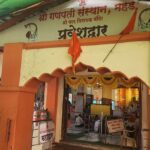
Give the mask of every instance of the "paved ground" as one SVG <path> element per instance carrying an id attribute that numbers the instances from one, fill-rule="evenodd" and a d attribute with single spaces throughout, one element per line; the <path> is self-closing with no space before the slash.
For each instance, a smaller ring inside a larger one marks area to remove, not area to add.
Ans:
<path id="1" fill-rule="evenodd" d="M 82 143 L 82 145 L 78 143 L 60 143 L 62 144 L 55 145 L 53 149 L 54 150 L 120 150 L 122 149 L 118 146 L 113 146 L 107 145 L 109 146 L 105 145 L 107 146 L 102 145 L 104 146 L 97 145 L 99 146 L 94 146 L 94 147 L 90 144 L 85 144 L 83 145 Z M 124 148 L 121 150 L 132 150 L 129 148 Z"/>

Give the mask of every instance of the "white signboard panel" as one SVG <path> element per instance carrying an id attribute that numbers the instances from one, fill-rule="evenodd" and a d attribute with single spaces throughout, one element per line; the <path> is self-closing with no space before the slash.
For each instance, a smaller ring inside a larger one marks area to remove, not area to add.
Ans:
<path id="1" fill-rule="evenodd" d="M 49 140 L 53 140 L 54 136 L 54 125 L 52 121 L 44 122 L 46 121 L 40 123 L 40 142 L 41 144 L 51 141 Z"/>
<path id="2" fill-rule="evenodd" d="M 124 127 L 124 124 L 122 119 L 113 119 L 115 120 L 111 120 L 107 121 L 107 125 L 109 133 L 112 133 L 119 132 L 123 131 Z"/>
<path id="3" fill-rule="evenodd" d="M 0 45 L 3 45 L 4 43 L 17 42 L 45 41 L 59 40 L 70 39 L 73 31 L 75 31 L 79 38 L 90 38 L 104 36 L 115 35 L 119 34 L 125 28 L 134 12 L 135 8 L 138 8 L 138 12 L 136 16 L 136 20 L 133 32 L 144 31 L 150 31 L 150 24 L 149 19 L 150 7 L 149 9 L 150 4 L 149 2 L 145 3 L 138 2 L 138 3 L 129 0 L 120 2 L 119 0 L 113 1 L 115 0 L 106 0 L 108 1 L 100 0 L 72 0 L 54 8 L 52 8 L 43 12 L 16 25 L 0 33 L 0 39 L 1 37 Z"/>

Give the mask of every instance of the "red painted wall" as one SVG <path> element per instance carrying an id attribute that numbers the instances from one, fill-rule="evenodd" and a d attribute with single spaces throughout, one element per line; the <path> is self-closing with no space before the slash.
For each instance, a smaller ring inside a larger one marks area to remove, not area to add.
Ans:
<path id="1" fill-rule="evenodd" d="M 1 115 L 0 122 L 0 131 L 1 135 L 0 140 L 0 150 L 30 150 L 31 148 L 32 126 L 32 117 L 33 111 L 34 95 L 34 91 L 31 92 L 31 88 L 29 91 L 27 88 L 6 88 L 4 89 L 0 88 L 0 117 Z M 9 142 L 7 142 L 7 121 L 8 119 L 12 120 L 12 126 L 11 126 Z"/>

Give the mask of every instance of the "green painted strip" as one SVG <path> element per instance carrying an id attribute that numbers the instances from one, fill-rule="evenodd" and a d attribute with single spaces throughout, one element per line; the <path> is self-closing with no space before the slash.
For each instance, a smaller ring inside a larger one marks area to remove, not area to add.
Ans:
<path id="1" fill-rule="evenodd" d="M 23 8 L 27 7 L 33 4 L 35 4 L 42 1 L 43 0 L 0 0 L 0 17 L 3 16 L 7 15 L 12 12 L 15 11 L 16 11 Z"/>

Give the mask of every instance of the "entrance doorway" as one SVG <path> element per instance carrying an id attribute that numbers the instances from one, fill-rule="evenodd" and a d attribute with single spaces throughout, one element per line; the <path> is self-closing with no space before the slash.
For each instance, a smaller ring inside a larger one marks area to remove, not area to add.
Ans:
<path id="1" fill-rule="evenodd" d="M 140 135 L 142 118 L 141 117 L 141 81 L 136 81 L 128 82 L 123 76 L 117 77 L 111 73 L 102 75 L 95 72 L 91 72 L 91 73 L 71 75 L 66 75 L 65 78 L 64 101 L 63 114 L 63 127 L 62 125 L 63 133 L 63 140 L 70 140 L 78 142 L 87 142 L 93 144 L 106 144 L 122 146 L 129 147 L 140 147 L 141 136 Z M 126 130 L 130 131 L 123 134 L 123 133 Z M 126 138 L 128 138 L 126 143 Z"/>

